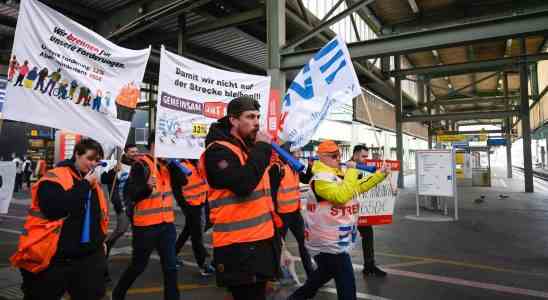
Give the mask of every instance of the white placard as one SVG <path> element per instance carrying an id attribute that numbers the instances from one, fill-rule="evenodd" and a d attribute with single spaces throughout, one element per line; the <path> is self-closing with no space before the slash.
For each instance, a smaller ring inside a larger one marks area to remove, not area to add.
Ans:
<path id="1" fill-rule="evenodd" d="M 417 191 L 418 195 L 429 196 L 434 196 L 453 197 L 455 194 L 455 173 L 454 152 L 451 150 L 417 150 L 416 155 L 416 169 Z"/>
<path id="2" fill-rule="evenodd" d="M 210 124 L 225 116 L 227 104 L 234 98 L 245 95 L 257 100 L 261 104 L 262 127 L 266 127 L 264 122 L 270 90 L 270 77 L 233 72 L 217 69 L 177 55 L 166 50 L 162 46 L 161 53 L 157 108 L 155 154 L 159 157 L 184 158 L 197 159 L 204 150 L 205 140 Z"/>
<path id="3" fill-rule="evenodd" d="M 3 161 L 4 162 L 0 162 L 0 214 L 7 214 L 13 194 L 15 182 L 16 172 L 16 167 L 15 163 L 11 162 L 7 162 Z"/>

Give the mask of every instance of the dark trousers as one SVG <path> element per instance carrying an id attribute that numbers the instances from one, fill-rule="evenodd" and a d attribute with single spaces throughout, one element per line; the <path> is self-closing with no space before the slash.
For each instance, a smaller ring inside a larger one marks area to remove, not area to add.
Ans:
<path id="1" fill-rule="evenodd" d="M 116 227 L 114 231 L 109 235 L 105 242 L 107 246 L 107 258 L 109 255 L 110 251 L 118 239 L 124 235 L 125 233 L 129 228 L 130 222 L 129 218 L 125 212 L 120 210 L 119 214 L 117 211 L 116 218 Z"/>
<path id="2" fill-rule="evenodd" d="M 43 88 L 44 90 L 44 78 L 39 78 L 37 83 L 34 88 L 34 90 L 40 89 L 38 90 L 42 91 Z"/>
<path id="3" fill-rule="evenodd" d="M 242 285 L 228 288 L 233 297 L 233 300 L 266 300 L 266 282 L 258 282 L 252 284 Z"/>
<path id="4" fill-rule="evenodd" d="M 22 86 L 22 83 L 25 77 L 25 75 L 18 75 L 18 76 L 14 85 L 15 86 Z"/>
<path id="5" fill-rule="evenodd" d="M 375 265 L 374 250 L 374 237 L 373 230 L 372 226 L 359 226 L 358 228 L 362 241 L 362 245 L 364 260 L 364 268 L 371 268 Z"/>
<path id="6" fill-rule="evenodd" d="M 106 284 L 104 280 L 104 273 L 106 269 L 106 259 L 102 247 L 101 250 L 89 256 L 83 258 L 68 260 L 54 259 L 48 268 L 41 272 L 34 274 L 21 268 L 21 274 L 23 279 L 22 290 L 24 294 L 24 300 L 59 300 L 67 291 L 71 299 L 98 300 L 104 297 L 106 290 Z"/>
<path id="7" fill-rule="evenodd" d="M 121 105 L 116 104 L 117 110 L 117 119 L 127 121 L 132 121 L 133 116 L 135 112 L 135 110 Z"/>
<path id="8" fill-rule="evenodd" d="M 31 176 L 32 172 L 24 172 L 24 181 L 26 182 L 27 188 L 30 192 L 31 182 Z"/>
<path id="9" fill-rule="evenodd" d="M 185 216 L 185 225 L 183 230 L 180 234 L 177 240 L 176 245 L 176 253 L 178 254 L 184 246 L 189 237 L 191 238 L 192 248 L 194 255 L 197 264 L 201 267 L 203 266 L 207 255 L 203 240 L 203 232 L 202 219 L 203 205 L 197 206 L 193 206 L 186 204 L 180 205 L 179 204 Z"/>
<path id="10" fill-rule="evenodd" d="M 314 269 L 313 268 L 311 258 L 305 246 L 304 225 L 304 221 L 301 214 L 299 210 L 291 213 L 279 214 L 283 221 L 284 225 L 281 233 L 284 240 L 286 236 L 288 229 L 293 233 L 298 244 L 300 256 L 307 276 L 310 276 Z"/>
<path id="11" fill-rule="evenodd" d="M 133 226 L 133 238 L 132 243 L 133 249 L 131 262 L 129 266 L 122 275 L 112 293 L 113 299 L 124 299 L 128 290 L 137 278 L 145 270 L 153 250 L 156 249 L 160 257 L 164 281 L 164 300 L 172 300 L 179 299 L 179 292 L 177 284 L 177 271 L 175 249 L 176 230 L 174 223 L 163 223 L 157 225 L 142 227 Z"/>
<path id="12" fill-rule="evenodd" d="M 22 191 L 23 177 L 23 173 L 16 173 L 15 184 L 14 192 L 18 192 Z"/>
<path id="13" fill-rule="evenodd" d="M 356 300 L 356 289 L 353 268 L 349 253 L 334 254 L 320 253 L 314 257 L 318 267 L 308 278 L 304 285 L 294 292 L 289 299 L 294 300 L 309 299 L 313 299 L 319 289 L 325 284 L 333 278 L 335 281 L 338 300 Z"/>
<path id="14" fill-rule="evenodd" d="M 44 93 L 48 92 L 48 95 L 51 96 L 51 94 L 57 82 L 55 81 L 50 79 L 47 84 L 45 88 L 42 92 Z M 49 89 L 49 93 L 48 91 Z"/>

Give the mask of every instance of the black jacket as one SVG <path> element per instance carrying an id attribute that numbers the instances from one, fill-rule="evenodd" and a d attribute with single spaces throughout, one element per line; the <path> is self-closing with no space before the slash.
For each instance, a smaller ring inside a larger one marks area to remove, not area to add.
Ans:
<path id="1" fill-rule="evenodd" d="M 112 190 L 113 194 L 109 196 L 111 202 L 117 215 L 123 213 L 126 208 L 127 204 L 125 200 L 119 191 L 121 182 L 120 180 L 116 180 L 115 184 L 113 189 L 112 185 L 115 180 L 116 176 L 119 176 L 112 167 L 109 171 L 102 174 L 100 179 L 101 183 L 106 185 L 109 193 L 110 193 Z M 124 155 L 121 160 L 121 163 L 125 165 L 131 166 L 135 161 L 128 158 Z"/>
<path id="2" fill-rule="evenodd" d="M 70 190 L 66 191 L 58 184 L 50 181 L 46 181 L 39 184 L 38 189 L 38 204 L 41 212 L 50 220 L 55 220 L 66 217 L 61 232 L 56 257 L 61 258 L 74 258 L 85 257 L 103 249 L 103 243 L 105 236 L 101 230 L 100 225 L 100 220 L 101 212 L 97 193 L 86 180 L 82 179 L 74 178 L 74 185 Z M 89 191 L 92 191 L 91 202 L 90 243 L 80 243 L 84 216 L 84 207 Z M 73 160 L 65 160 L 56 165 L 59 167 L 69 167 L 78 175 Z"/>
<path id="3" fill-rule="evenodd" d="M 226 117 L 211 125 L 206 140 L 206 146 L 215 141 L 227 141 L 243 150 L 248 155 L 248 159 L 244 165 L 241 164 L 239 158 L 229 149 L 221 145 L 214 145 L 208 148 L 205 153 L 205 165 L 208 183 L 212 188 L 227 189 L 240 196 L 245 196 L 253 192 L 263 176 L 270 162 L 272 148 L 269 144 L 260 142 L 255 144 L 249 141 L 244 144 L 230 134 L 230 125 Z M 256 242 L 232 244 L 227 246 L 214 248 L 214 259 L 217 269 L 217 285 L 222 286 L 235 286 L 274 279 L 279 271 L 279 248 L 273 238 Z"/>

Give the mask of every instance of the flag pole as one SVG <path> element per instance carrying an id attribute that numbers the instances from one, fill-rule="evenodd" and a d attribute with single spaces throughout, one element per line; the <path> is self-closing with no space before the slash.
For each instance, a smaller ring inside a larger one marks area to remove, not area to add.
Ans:
<path id="1" fill-rule="evenodd" d="M 360 94 L 362 102 L 365 108 L 368 120 L 371 126 L 375 128 L 375 124 L 374 123 L 367 103 L 364 96 L 363 92 L 364 88 L 360 87 L 361 88 L 361 92 Z M 379 146 L 379 148 L 381 147 L 380 138 L 378 133 L 376 129 L 375 132 L 375 137 L 376 141 Z M 388 176 L 387 176 L 391 189 L 394 190 L 392 183 L 389 177 L 391 173 L 390 172 Z M 386 160 L 384 151 L 383 150 L 382 156 L 383 166 L 386 162 Z"/>

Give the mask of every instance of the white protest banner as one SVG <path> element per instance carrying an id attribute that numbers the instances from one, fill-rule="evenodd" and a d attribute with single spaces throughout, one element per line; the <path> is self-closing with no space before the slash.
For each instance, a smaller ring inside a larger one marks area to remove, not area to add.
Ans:
<path id="1" fill-rule="evenodd" d="M 292 142 L 292 148 L 298 148 L 307 144 L 317 129 L 320 123 L 327 115 L 334 105 L 347 104 L 352 104 L 352 99 L 360 94 L 360 85 L 352 64 L 347 47 L 343 40 L 337 36 L 319 50 L 309 62 L 303 67 L 289 87 L 283 101 L 280 127 L 281 131 L 280 136 L 283 140 Z"/>
<path id="2" fill-rule="evenodd" d="M 397 197 L 397 180 L 401 167 L 400 161 L 386 160 L 367 160 L 366 165 L 380 168 L 383 164 L 383 163 L 388 165 L 391 171 L 390 176 L 380 183 L 375 187 L 367 192 L 359 195 L 358 200 L 360 203 L 360 208 L 358 222 L 359 226 L 370 225 L 378 225 L 391 224 L 392 222 L 395 204 Z"/>
<path id="3" fill-rule="evenodd" d="M 266 117 L 270 87 L 270 77 L 225 71 L 211 67 L 177 55 L 166 50 L 162 46 L 160 64 L 160 73 L 157 108 L 155 152 L 157 157 L 183 158 L 197 159 L 204 150 L 205 139 L 210 124 L 225 116 L 227 103 L 236 97 L 247 95 L 257 100 L 261 106 L 261 116 Z M 266 122 L 262 121 L 263 127 L 266 127 Z"/>
<path id="4" fill-rule="evenodd" d="M 16 170 L 16 166 L 14 162 L 0 161 L 0 214 L 7 214 L 13 194 L 15 184 Z"/>
<path id="5" fill-rule="evenodd" d="M 150 49 L 134 50 L 119 47 L 101 36 L 35 0 L 22 0 L 20 6 L 20 11 L 16 28 L 13 49 L 8 72 L 12 74 L 7 90 L 7 100 L 4 107 L 4 118 L 62 129 L 93 138 L 100 142 L 123 147 L 129 134 L 130 124 L 136 104 L 140 96 L 140 84 L 143 78 Z"/>

